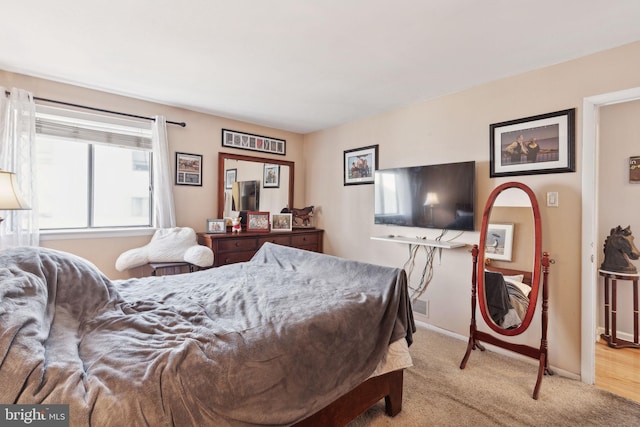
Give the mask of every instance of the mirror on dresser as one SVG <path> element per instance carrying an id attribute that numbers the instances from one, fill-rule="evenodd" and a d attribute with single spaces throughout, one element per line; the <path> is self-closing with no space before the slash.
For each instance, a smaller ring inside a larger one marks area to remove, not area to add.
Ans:
<path id="1" fill-rule="evenodd" d="M 548 276 L 550 260 L 547 253 L 542 252 L 542 233 L 539 206 L 534 193 L 527 185 L 517 182 L 509 182 L 496 187 L 490 194 L 484 209 L 479 243 L 472 248 L 472 288 L 471 297 L 472 311 L 469 342 L 460 368 L 464 369 L 472 350 L 484 348 L 481 342 L 497 346 L 537 359 L 539 363 L 538 375 L 532 398 L 537 399 L 543 374 L 553 374 L 548 365 L 547 327 L 548 323 Z M 541 330 L 540 347 L 533 347 L 508 341 L 508 337 L 514 337 L 526 331 L 532 323 L 540 292 L 542 297 Z M 476 322 L 476 299 L 484 321 L 493 333 L 478 330 Z"/>
<path id="2" fill-rule="evenodd" d="M 293 208 L 294 174 L 294 162 L 277 159 L 257 157 L 221 152 L 219 156 L 218 167 L 218 218 L 229 218 L 235 216 L 239 209 L 233 209 L 242 206 L 249 198 L 253 210 L 277 213 L 286 207 Z M 266 187 L 264 181 L 266 176 L 276 177 L 268 181 Z M 231 178 L 236 184 L 235 186 L 226 178 Z M 243 198 L 243 194 L 249 195 Z"/>

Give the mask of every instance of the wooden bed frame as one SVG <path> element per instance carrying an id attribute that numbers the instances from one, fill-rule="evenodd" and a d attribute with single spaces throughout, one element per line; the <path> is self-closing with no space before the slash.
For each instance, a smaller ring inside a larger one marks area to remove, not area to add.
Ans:
<path id="1" fill-rule="evenodd" d="M 370 378 L 349 392 L 319 411 L 294 425 L 296 427 L 318 427 L 345 426 L 383 398 L 385 399 L 385 411 L 388 416 L 392 417 L 398 414 L 402 408 L 403 376 L 404 369 L 400 369 L 378 376 Z"/>

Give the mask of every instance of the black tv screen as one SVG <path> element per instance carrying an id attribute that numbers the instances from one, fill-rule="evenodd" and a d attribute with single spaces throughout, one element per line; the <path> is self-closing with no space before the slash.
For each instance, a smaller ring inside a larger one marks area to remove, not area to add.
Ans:
<path id="1" fill-rule="evenodd" d="M 375 170 L 375 203 L 374 214 L 375 224 L 384 224 L 401 226 L 470 231 L 474 231 L 475 213 L 475 161 Z"/>

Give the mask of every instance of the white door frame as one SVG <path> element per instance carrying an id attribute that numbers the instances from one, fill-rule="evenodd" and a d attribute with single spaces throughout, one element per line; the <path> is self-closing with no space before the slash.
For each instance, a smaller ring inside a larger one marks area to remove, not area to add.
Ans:
<path id="1" fill-rule="evenodd" d="M 581 351 L 581 380 L 588 384 L 595 384 L 595 345 L 597 337 L 597 330 L 596 319 L 598 279 L 595 246 L 597 239 L 597 232 L 598 216 L 597 212 L 598 190 L 597 184 L 598 170 L 598 130 L 599 126 L 598 111 L 601 106 L 631 101 L 640 99 L 640 87 L 626 90 L 588 97 L 583 99 L 582 150 L 582 256 L 581 276 L 582 280 Z"/>

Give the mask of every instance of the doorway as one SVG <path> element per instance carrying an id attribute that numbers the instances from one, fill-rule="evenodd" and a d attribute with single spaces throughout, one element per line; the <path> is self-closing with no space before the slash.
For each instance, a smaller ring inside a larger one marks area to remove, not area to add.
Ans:
<path id="1" fill-rule="evenodd" d="M 597 311 L 598 269 L 597 261 L 598 223 L 598 190 L 597 179 L 599 170 L 597 154 L 598 150 L 599 109 L 606 105 L 634 101 L 640 99 L 640 87 L 626 90 L 599 95 L 585 98 L 583 102 L 583 122 L 582 126 L 583 136 L 582 168 L 582 258 L 581 275 L 583 283 L 582 289 L 581 348 L 581 378 L 584 383 L 595 384 L 597 325 Z"/>

